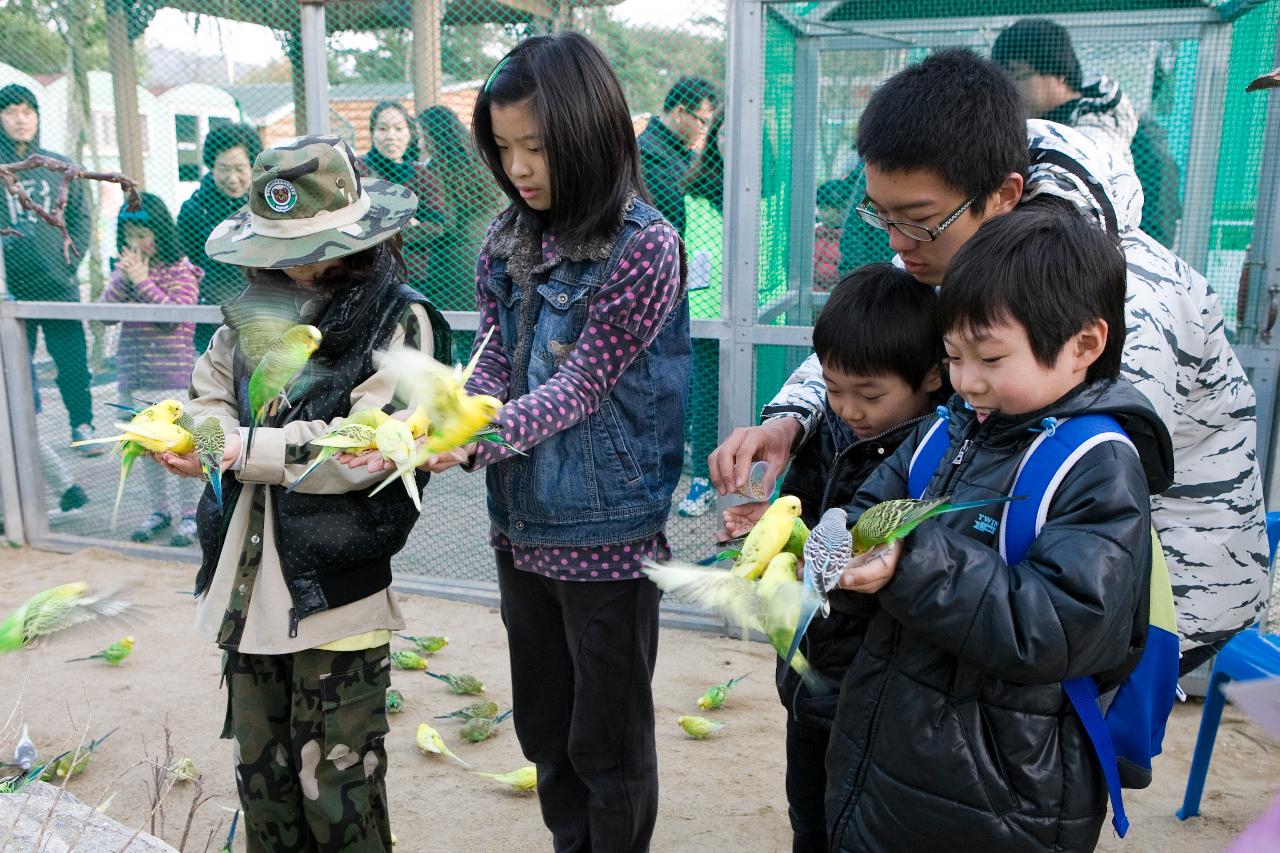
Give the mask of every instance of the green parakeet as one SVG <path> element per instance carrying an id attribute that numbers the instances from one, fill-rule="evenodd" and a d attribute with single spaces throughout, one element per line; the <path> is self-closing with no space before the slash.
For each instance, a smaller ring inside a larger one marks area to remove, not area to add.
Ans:
<path id="1" fill-rule="evenodd" d="M 703 710 L 717 710 L 723 708 L 729 692 L 736 685 L 748 676 L 744 674 L 743 676 L 736 677 L 714 686 L 705 691 L 697 700 L 696 705 Z"/>
<path id="2" fill-rule="evenodd" d="M 528 765 L 506 773 L 494 773 L 471 771 L 477 775 L 495 781 L 506 786 L 516 793 L 521 794 L 527 794 L 536 790 L 537 778 L 536 766 Z"/>
<path id="3" fill-rule="evenodd" d="M 222 463 L 225 450 L 225 433 L 217 418 L 210 417 L 205 419 L 193 433 L 193 439 L 203 475 L 213 491 L 219 512 L 223 510 L 222 495 Z"/>
<path id="4" fill-rule="evenodd" d="M 32 596 L 0 623 L 0 653 L 16 650 L 32 643 L 41 637 L 101 617 L 117 617 L 129 607 L 130 603 L 101 594 L 91 594 L 87 582 L 73 582 L 44 590 Z"/>
<path id="5" fill-rule="evenodd" d="M 376 428 L 360 423 L 353 423 L 351 418 L 322 436 L 312 440 L 308 443 L 321 447 L 321 451 L 314 462 L 286 490 L 291 493 L 313 472 L 332 457 L 342 452 L 359 454 L 375 447 Z M 381 411 L 374 409 L 380 414 L 387 418 Z"/>
<path id="6" fill-rule="evenodd" d="M 948 495 L 939 498 L 928 500 L 896 499 L 881 502 L 864 511 L 852 529 L 852 545 L 854 554 L 862 554 L 878 546 L 887 545 L 906 536 L 924 521 L 943 514 L 1021 499 L 1021 496 L 1009 497 L 1000 497 L 952 504 Z"/>
<path id="7" fill-rule="evenodd" d="M 447 684 L 453 693 L 460 695 L 476 695 L 484 692 L 484 684 L 472 675 L 466 674 L 439 674 L 428 672 L 426 674 Z"/>
<path id="8" fill-rule="evenodd" d="M 705 607 L 716 609 L 731 623 L 763 633 L 780 657 L 785 656 L 791 644 L 798 622 L 804 590 L 796 575 L 798 562 L 795 555 L 783 551 L 772 559 L 758 582 L 747 580 L 733 572 L 672 561 L 665 564 L 647 563 L 645 572 L 656 585 L 665 592 L 682 595 Z M 830 688 L 802 654 L 796 653 L 790 664 L 815 696 L 830 693 Z"/>
<path id="9" fill-rule="evenodd" d="M 717 723 L 700 716 L 692 715 L 686 715 L 678 717 L 678 723 L 680 727 L 690 738 L 699 740 L 704 739 L 725 727 L 728 723 Z"/>
<path id="10" fill-rule="evenodd" d="M 797 497 L 784 495 L 773 502 L 748 534 L 732 570 L 736 576 L 750 580 L 758 579 L 775 555 L 781 553 L 795 534 L 795 522 L 801 514 L 801 502 Z"/>
<path id="11" fill-rule="evenodd" d="M 133 636 L 126 636 L 120 641 L 113 643 L 97 654 L 85 657 L 69 659 L 65 662 L 70 662 L 100 659 L 113 666 L 120 666 L 123 660 L 129 656 L 133 649 L 135 642 Z"/>
<path id="12" fill-rule="evenodd" d="M 398 690 L 394 688 L 388 688 L 385 699 L 385 709 L 388 714 L 400 713 L 403 709 L 404 703 L 404 699 L 402 693 Z"/>
<path id="13" fill-rule="evenodd" d="M 425 754 L 436 754 L 448 757 L 469 768 L 469 764 L 451 752 L 436 729 L 425 723 L 421 723 L 418 727 L 415 740 L 417 747 Z"/>
<path id="14" fill-rule="evenodd" d="M 447 637 L 433 635 L 429 636 L 397 635 L 401 638 L 411 643 L 421 652 L 427 654 L 434 654 L 449 645 L 449 641 Z"/>
<path id="15" fill-rule="evenodd" d="M 445 715 L 439 715 L 435 719 L 445 719 L 452 718 L 466 721 L 477 718 L 495 718 L 498 714 L 498 705 L 490 701 L 479 701 Z"/>
<path id="16" fill-rule="evenodd" d="M 427 660 L 413 651 L 403 650 L 393 650 L 390 653 L 391 662 L 399 669 L 404 670 L 427 670 Z"/>
<path id="17" fill-rule="evenodd" d="M 261 424 L 267 416 L 270 403 L 287 387 L 302 370 L 321 343 L 322 334 L 314 325 L 298 324 L 291 327 L 271 343 L 252 373 L 248 384 L 249 407 L 253 417 L 253 427 Z"/>
<path id="18" fill-rule="evenodd" d="M 510 709 L 496 717 L 476 717 L 466 721 L 459 730 L 460 739 L 472 743 L 477 743 L 485 741 L 494 734 L 498 726 L 512 714 L 512 710 Z"/>
<path id="19" fill-rule="evenodd" d="M 46 766 L 41 776 L 44 781 L 55 782 L 68 776 L 80 775 L 85 770 L 92 754 L 117 729 L 113 728 L 104 735 L 74 750 L 64 753 Z"/>

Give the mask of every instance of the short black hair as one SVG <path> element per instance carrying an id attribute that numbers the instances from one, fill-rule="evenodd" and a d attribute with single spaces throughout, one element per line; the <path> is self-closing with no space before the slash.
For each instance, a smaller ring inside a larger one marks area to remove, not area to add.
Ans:
<path id="1" fill-rule="evenodd" d="M 146 192 L 139 192 L 140 205 L 137 211 L 129 211 L 127 203 L 121 207 L 117 219 L 116 249 L 118 254 L 126 247 L 125 226 L 131 224 L 151 230 L 155 237 L 156 249 L 154 260 L 158 265 L 168 265 L 174 263 L 184 256 L 178 240 L 175 222 L 165 203 L 156 195 Z"/>
<path id="2" fill-rule="evenodd" d="M 905 271 L 886 263 L 864 265 L 845 276 L 833 290 L 813 328 L 813 347 L 823 367 L 858 376 L 897 375 L 916 391 L 922 386 L 930 370 L 941 365 L 944 352 L 936 310 L 938 298 L 934 288 L 921 283 Z"/>
<path id="3" fill-rule="evenodd" d="M 1119 375 L 1126 328 L 1125 299 L 1127 272 L 1126 260 L 1117 242 L 1076 209 L 1060 205 L 1032 202 L 984 223 L 956 254 L 943 279 L 939 304 L 939 324 L 943 333 L 953 330 L 981 331 L 1009 319 L 1024 327 L 1036 362 L 1052 368 L 1070 338 L 1098 319 L 1107 322 L 1107 341 L 1101 356 L 1087 369 L 1087 380 L 1115 378 Z"/>
<path id="4" fill-rule="evenodd" d="M 244 147 L 251 166 L 263 149 L 261 138 L 257 131 L 249 125 L 240 123 L 225 123 L 213 127 L 205 137 L 202 152 L 202 161 L 207 169 L 213 169 L 216 158 L 223 152 L 236 147 Z"/>
<path id="5" fill-rule="evenodd" d="M 949 186 L 976 200 L 970 210 L 981 214 L 989 196 L 999 188 L 1011 172 L 1026 176 L 1030 164 L 1023 103 L 1013 83 L 998 66 L 967 49 L 948 49 L 932 55 L 892 76 L 871 97 L 858 125 L 857 148 L 864 161 L 883 171 L 932 170 Z"/>
<path id="6" fill-rule="evenodd" d="M 818 185 L 816 192 L 816 205 L 820 207 L 829 207 L 843 209 L 847 209 L 850 203 L 852 194 L 852 187 L 847 180 L 831 180 Z"/>
<path id="7" fill-rule="evenodd" d="M 624 206 L 632 195 L 645 196 L 636 140 L 628 104 L 613 69 L 599 48 L 584 36 L 571 30 L 533 37 L 520 42 L 495 67 L 477 99 L 473 117 L 473 136 L 483 159 L 527 226 L 550 230 L 559 240 L 577 242 L 611 237 L 617 231 Z M 527 100 L 538 123 L 550 175 L 552 208 L 545 214 L 530 208 L 505 173 L 493 134 L 490 107 L 517 104 Z"/>
<path id="8" fill-rule="evenodd" d="M 663 112 L 668 113 L 681 105 L 690 111 L 696 110 L 705 100 L 714 110 L 719 104 L 720 97 L 718 88 L 705 78 L 691 75 L 680 76 L 666 94 L 663 103 Z"/>
<path id="9" fill-rule="evenodd" d="M 1007 70 L 1013 62 L 1024 62 L 1039 74 L 1060 77 L 1071 89 L 1080 90 L 1082 83 L 1082 74 L 1080 64 L 1072 43 L 1069 31 L 1054 21 L 1040 18 L 1026 18 L 1018 21 L 1001 32 L 993 44 L 991 54 L 992 60 Z"/>

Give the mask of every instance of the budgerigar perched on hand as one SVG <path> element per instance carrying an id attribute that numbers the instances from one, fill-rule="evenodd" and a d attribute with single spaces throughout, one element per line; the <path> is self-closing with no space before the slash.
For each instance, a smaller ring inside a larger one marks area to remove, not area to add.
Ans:
<path id="1" fill-rule="evenodd" d="M 396 635 L 411 643 L 421 652 L 427 654 L 434 654 L 449 645 L 449 641 L 447 637 L 441 636 L 428 636 Z"/>
<path id="2" fill-rule="evenodd" d="M 704 739 L 725 727 L 728 723 L 718 723 L 697 715 L 686 715 L 678 718 L 678 723 L 681 728 L 690 738 L 699 740 Z"/>
<path id="3" fill-rule="evenodd" d="M 319 467 L 338 453 L 359 454 L 374 448 L 376 438 L 376 428 L 360 423 L 354 423 L 349 419 L 318 438 L 312 439 L 309 443 L 322 448 L 316 460 L 285 490 L 291 493 Z M 372 409 L 382 415 L 384 422 L 387 416 L 379 410 Z"/>
<path id="4" fill-rule="evenodd" d="M 510 709 L 496 717 L 476 717 L 466 721 L 459 730 L 459 737 L 465 741 L 473 743 L 483 742 L 494 734 L 498 726 L 512 714 L 512 710 Z"/>
<path id="5" fill-rule="evenodd" d="M 425 460 L 426 453 L 417 450 L 411 430 L 405 422 L 393 419 L 389 419 L 375 430 L 375 446 L 385 459 L 396 466 L 394 471 L 368 494 L 371 498 L 392 482 L 398 480 L 402 482 L 411 500 L 420 513 L 421 501 L 414 470 Z"/>
<path id="6" fill-rule="evenodd" d="M 498 715 L 498 705 L 490 701 L 479 701 L 471 704 L 449 714 L 436 716 L 436 719 L 444 719 L 453 718 L 465 721 L 481 717 L 494 718 Z"/>
<path id="7" fill-rule="evenodd" d="M 445 756 L 456 761 L 465 767 L 471 767 L 468 763 L 451 752 L 436 729 L 425 723 L 421 723 L 418 727 L 415 740 L 416 745 L 423 754 L 436 754 Z"/>
<path id="8" fill-rule="evenodd" d="M 248 386 L 249 404 L 254 426 L 260 425 L 267 417 L 269 404 L 289 385 L 304 367 L 321 343 L 322 333 L 313 325 L 299 324 L 290 327 L 270 345 L 251 375 Z"/>
<path id="9" fill-rule="evenodd" d="M 197 456 L 200 463 L 203 477 L 211 486 L 219 512 L 223 510 L 222 497 L 222 463 L 225 451 L 225 434 L 220 422 L 216 418 L 208 417 L 192 432 Z"/>
<path id="10" fill-rule="evenodd" d="M 439 674 L 428 672 L 428 675 L 447 684 L 452 692 L 459 695 L 476 695 L 484 692 L 484 684 L 474 676 L 467 674 Z"/>
<path id="11" fill-rule="evenodd" d="M 734 624 L 762 632 L 780 657 L 785 656 L 792 642 L 799 616 L 804 589 L 796 575 L 798 560 L 795 555 L 783 551 L 773 558 L 758 582 L 744 579 L 733 572 L 672 561 L 665 564 L 646 563 L 645 573 L 663 591 L 688 597 L 701 606 L 714 608 Z M 802 654 L 795 654 L 790 664 L 815 696 L 830 692 L 830 688 Z"/>
<path id="12" fill-rule="evenodd" d="M 736 685 L 748 676 L 744 675 L 735 678 L 731 678 L 706 690 L 697 700 L 696 705 L 703 710 L 717 710 L 723 708 L 729 692 Z"/>
<path id="13" fill-rule="evenodd" d="M 801 513 L 801 501 L 793 496 L 782 496 L 773 502 L 750 531 L 733 566 L 733 574 L 751 581 L 759 578 L 775 555 L 780 554 L 791 539 L 795 529 L 795 521 Z"/>
<path id="14" fill-rule="evenodd" d="M 516 793 L 521 794 L 527 794 L 536 790 L 537 778 L 536 766 L 528 765 L 506 773 L 493 773 L 473 771 L 476 775 L 490 779 L 506 786 Z"/>
<path id="15" fill-rule="evenodd" d="M 135 642 L 133 636 L 126 636 L 121 640 L 113 643 L 101 651 L 91 656 L 69 659 L 65 662 L 73 662 L 100 659 L 113 666 L 120 666 L 123 660 L 130 655 L 134 647 Z"/>
<path id="16" fill-rule="evenodd" d="M 32 596 L 0 623 L 0 653 L 16 650 L 32 643 L 42 637 L 100 617 L 117 617 L 129 607 L 130 603 L 102 594 L 91 594 L 87 582 L 73 582 L 44 590 Z"/>

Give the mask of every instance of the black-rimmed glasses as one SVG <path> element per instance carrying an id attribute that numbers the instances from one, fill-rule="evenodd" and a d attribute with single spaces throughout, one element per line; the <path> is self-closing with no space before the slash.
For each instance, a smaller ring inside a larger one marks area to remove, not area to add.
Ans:
<path id="1" fill-rule="evenodd" d="M 891 226 L 907 238 L 920 242 L 930 242 L 935 240 L 968 209 L 977 199 L 977 195 L 967 200 L 951 214 L 936 226 L 931 228 L 914 222 L 888 219 L 882 216 L 872 208 L 870 200 L 865 199 L 855 208 L 860 218 L 870 226 L 887 232 Z"/>

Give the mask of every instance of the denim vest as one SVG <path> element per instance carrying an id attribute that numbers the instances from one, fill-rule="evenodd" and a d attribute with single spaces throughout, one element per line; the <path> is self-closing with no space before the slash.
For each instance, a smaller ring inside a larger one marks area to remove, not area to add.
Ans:
<path id="1" fill-rule="evenodd" d="M 583 421 L 544 440 L 523 457 L 515 456 L 487 468 L 488 505 L 492 522 L 517 546 L 562 545 L 588 546 L 628 542 L 651 537 L 663 529 L 683 463 L 683 427 L 690 375 L 691 351 L 688 303 L 683 289 L 685 272 L 682 246 L 679 300 L 653 341 L 623 373 L 599 407 Z M 589 303 L 622 260 L 621 255 L 634 235 L 663 219 L 655 208 L 637 199 L 626 208 L 618 234 L 594 247 L 559 247 L 559 256 L 549 264 L 541 261 L 541 237 L 519 224 L 512 211 L 505 212 L 484 247 L 490 262 L 487 286 L 496 296 L 500 342 L 513 366 L 509 399 L 515 399 L 546 384 L 570 352 L 587 324 Z"/>

